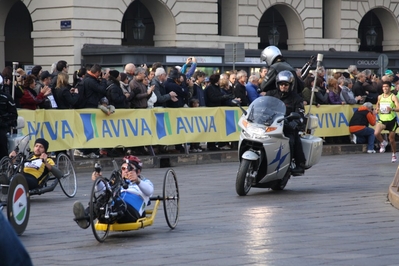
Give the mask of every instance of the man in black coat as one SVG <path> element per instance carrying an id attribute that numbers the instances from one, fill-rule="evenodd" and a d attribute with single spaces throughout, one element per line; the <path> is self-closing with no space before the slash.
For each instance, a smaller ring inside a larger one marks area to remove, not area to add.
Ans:
<path id="1" fill-rule="evenodd" d="M 153 105 L 156 107 L 166 107 L 166 103 L 169 101 L 178 101 L 177 96 L 176 98 L 177 95 L 173 90 L 168 93 L 166 91 L 165 86 L 164 84 L 167 78 L 165 70 L 161 67 L 158 67 L 155 72 L 155 76 L 151 81 L 151 86 L 155 85 L 154 91 L 153 91 L 157 97 L 157 102 Z"/>
<path id="2" fill-rule="evenodd" d="M 294 78 L 293 85 L 293 90 L 300 94 L 304 88 L 304 84 L 302 80 L 296 75 L 296 70 L 289 64 L 285 60 L 282 55 L 280 50 L 275 46 L 268 46 L 262 51 L 261 55 L 261 59 L 266 62 L 269 68 L 267 73 L 265 77 L 260 86 L 261 91 L 266 92 L 270 90 L 276 89 L 275 82 L 276 76 L 282 71 L 289 71 L 293 74 Z"/>
<path id="3" fill-rule="evenodd" d="M 124 108 L 122 109 L 128 108 L 128 103 L 126 99 L 130 97 L 130 93 L 126 92 L 125 94 L 120 85 L 119 77 L 120 75 L 119 71 L 115 70 L 110 70 L 109 73 L 106 91 L 107 97 L 108 101 L 109 99 L 109 104 L 113 105 L 113 106 L 118 109 L 120 108 Z"/>
<path id="4" fill-rule="evenodd" d="M 166 93 L 175 92 L 177 95 L 177 101 L 170 101 L 166 102 L 166 106 L 169 107 L 174 108 L 183 107 L 185 103 L 188 96 L 188 89 L 183 86 L 184 85 L 182 80 L 183 78 L 183 74 L 179 73 L 178 69 L 173 69 L 164 84 Z"/>
<path id="5" fill-rule="evenodd" d="M 106 96 L 106 86 L 107 88 L 106 80 L 102 79 L 102 75 L 101 66 L 95 63 L 87 73 L 84 79 L 84 97 L 86 101 L 83 108 L 97 108 L 100 100 L 102 97 Z"/>
<path id="6" fill-rule="evenodd" d="M 362 85 L 365 83 L 366 79 L 366 77 L 364 73 L 361 72 L 357 74 L 357 79 L 355 83 L 353 85 L 352 90 L 355 97 L 360 96 L 364 96 L 366 95 L 366 91 L 364 86 Z"/>
<path id="7" fill-rule="evenodd" d="M 83 80 L 83 84 L 82 88 L 79 88 L 79 92 L 80 96 L 79 97 L 80 105 L 84 108 L 97 108 L 101 98 L 106 97 L 106 90 L 107 84 L 105 79 L 103 79 L 103 73 L 100 65 L 94 64 L 88 72 Z M 83 154 L 82 156 L 85 158 L 98 158 L 99 156 L 97 153 L 98 149 L 79 149 Z"/>
<path id="8" fill-rule="evenodd" d="M 218 74 L 212 74 L 209 79 L 210 83 L 210 85 L 206 87 L 204 92 L 205 96 L 205 102 L 207 107 L 214 107 L 223 106 L 223 101 L 224 101 L 230 98 L 230 95 L 224 94 L 222 92 L 219 86 L 220 75 Z"/>
<path id="9" fill-rule="evenodd" d="M 206 87 L 204 93 L 206 106 L 209 107 L 214 107 L 223 106 L 223 102 L 230 98 L 230 95 L 226 94 L 223 94 L 220 87 L 219 88 L 220 75 L 218 74 L 212 74 L 209 79 L 210 83 L 210 85 Z M 207 149 L 210 151 L 215 151 L 219 150 L 219 147 L 216 147 L 216 142 L 207 142 Z"/>
<path id="10" fill-rule="evenodd" d="M 3 158 L 4 156 L 8 156 L 9 152 L 8 151 L 8 143 L 7 134 L 10 130 L 12 126 L 16 126 L 18 115 L 17 111 L 16 106 L 12 98 L 9 94 L 2 91 L 3 79 L 0 74 L 0 158 Z"/>

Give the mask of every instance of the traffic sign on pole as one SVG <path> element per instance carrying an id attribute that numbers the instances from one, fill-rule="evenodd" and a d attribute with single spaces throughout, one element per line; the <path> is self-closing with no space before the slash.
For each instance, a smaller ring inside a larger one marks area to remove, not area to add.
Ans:
<path id="1" fill-rule="evenodd" d="M 380 54 L 378 58 L 378 64 L 380 69 L 379 70 L 382 77 L 385 73 L 385 70 L 388 65 L 389 61 L 388 56 L 385 54 Z"/>
<path id="2" fill-rule="evenodd" d="M 232 62 L 233 64 L 233 70 L 235 70 L 235 63 L 238 62 L 245 62 L 245 54 L 244 43 L 228 43 L 230 44 L 225 44 L 225 48 L 224 59 L 225 62 Z"/>

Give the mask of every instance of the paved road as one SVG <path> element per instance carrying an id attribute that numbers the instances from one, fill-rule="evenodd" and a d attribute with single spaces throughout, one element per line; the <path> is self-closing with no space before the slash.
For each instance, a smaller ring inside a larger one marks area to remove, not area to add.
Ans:
<path id="1" fill-rule="evenodd" d="M 174 168 L 178 176 L 181 195 L 181 212 L 179 224 L 173 232 L 167 227 L 161 207 L 154 225 L 139 231 L 112 233 L 102 245 L 94 239 L 90 229 L 82 230 L 72 221 L 72 205 L 75 200 L 87 202 L 91 183 L 88 173 L 79 173 L 79 190 L 75 199 L 67 199 L 59 190 L 32 198 L 29 224 L 21 239 L 29 252 L 35 265 L 114 265 L 127 261 L 129 265 L 333 265 L 398 265 L 398 245 L 399 211 L 387 203 L 387 191 L 398 164 L 390 164 L 390 153 L 382 154 L 371 154 L 323 156 L 319 164 L 308 171 L 306 176 L 292 178 L 284 191 L 276 192 L 265 189 L 252 189 L 247 197 L 237 197 L 234 186 L 238 164 L 232 163 L 187 166 Z M 151 178 L 156 187 L 156 194 L 161 193 L 162 179 L 166 169 L 148 169 L 143 172 Z"/>

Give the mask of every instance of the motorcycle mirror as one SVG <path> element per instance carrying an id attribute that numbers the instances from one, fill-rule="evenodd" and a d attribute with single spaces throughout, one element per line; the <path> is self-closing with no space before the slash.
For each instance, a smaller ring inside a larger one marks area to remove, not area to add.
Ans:
<path id="1" fill-rule="evenodd" d="M 244 109 L 242 107 L 239 101 L 233 99 L 232 101 L 231 99 L 231 103 L 232 103 L 240 108 L 244 114 L 245 115 L 247 115 L 247 111 Z"/>
<path id="2" fill-rule="evenodd" d="M 291 120 L 298 119 L 302 118 L 301 117 L 301 115 L 299 113 L 295 112 L 291 112 L 291 113 L 287 118 Z"/>
<path id="3" fill-rule="evenodd" d="M 230 101 L 232 102 L 232 103 L 237 106 L 240 106 L 240 103 L 236 100 L 234 99 Z"/>

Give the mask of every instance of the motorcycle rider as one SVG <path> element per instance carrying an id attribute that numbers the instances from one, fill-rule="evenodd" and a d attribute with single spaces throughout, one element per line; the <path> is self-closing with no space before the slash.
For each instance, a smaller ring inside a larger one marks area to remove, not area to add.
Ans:
<path id="1" fill-rule="evenodd" d="M 299 176 L 304 174 L 304 170 L 306 159 L 304 154 L 301 140 L 299 134 L 299 130 L 304 126 L 303 121 L 304 115 L 304 111 L 303 100 L 294 90 L 295 79 L 293 74 L 289 70 L 285 70 L 277 73 L 275 85 L 276 85 L 277 89 L 272 90 L 268 91 L 266 95 L 278 98 L 285 103 L 286 107 L 286 115 L 296 112 L 302 116 L 302 120 L 293 120 L 290 122 L 285 124 L 283 131 L 286 137 L 289 137 L 290 149 L 292 156 L 295 160 L 296 167 L 291 170 L 292 176 Z"/>
<path id="2" fill-rule="evenodd" d="M 277 75 L 282 71 L 288 71 L 292 73 L 294 78 L 293 83 L 293 87 L 295 92 L 299 93 L 303 90 L 304 86 L 303 82 L 296 74 L 296 70 L 289 64 L 285 60 L 282 55 L 281 51 L 275 46 L 267 46 L 261 53 L 261 60 L 266 62 L 266 63 L 269 68 L 267 73 L 260 86 L 261 91 L 265 92 L 276 89 L 275 84 L 275 80 Z"/>

